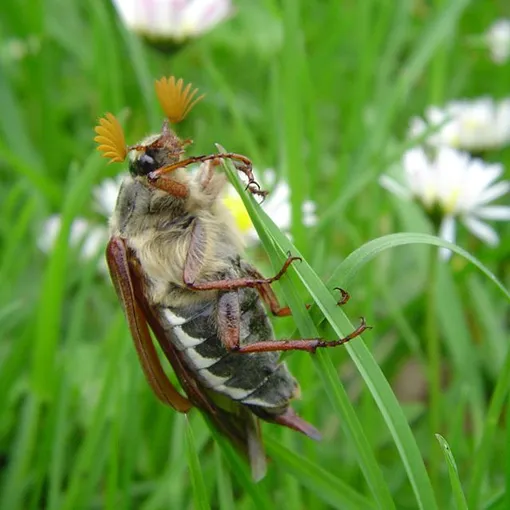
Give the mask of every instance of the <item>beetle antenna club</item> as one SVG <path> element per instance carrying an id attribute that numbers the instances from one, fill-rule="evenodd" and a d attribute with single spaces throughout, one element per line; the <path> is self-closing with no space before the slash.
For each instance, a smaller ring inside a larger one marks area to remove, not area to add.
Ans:
<path id="1" fill-rule="evenodd" d="M 168 120 L 172 123 L 177 123 L 183 120 L 197 103 L 206 96 L 202 95 L 195 97 L 198 92 L 198 88 L 191 91 L 192 84 L 190 82 L 183 90 L 184 83 L 182 79 L 177 80 L 172 76 L 168 78 L 164 77 L 154 83 L 157 97 L 164 112 Z"/>

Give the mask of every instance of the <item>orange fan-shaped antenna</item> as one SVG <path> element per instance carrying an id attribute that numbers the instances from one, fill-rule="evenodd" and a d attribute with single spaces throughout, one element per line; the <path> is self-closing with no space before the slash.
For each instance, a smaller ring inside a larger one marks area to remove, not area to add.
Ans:
<path id="1" fill-rule="evenodd" d="M 94 128 L 97 135 L 94 140 L 98 145 L 97 150 L 102 152 L 102 156 L 111 160 L 110 162 L 122 162 L 125 160 L 127 153 L 127 148 L 125 142 L 124 133 L 120 124 L 114 115 L 110 113 L 106 113 L 105 117 L 99 119 L 99 124 Z"/>
<path id="2" fill-rule="evenodd" d="M 168 120 L 173 123 L 177 123 L 184 119 L 197 102 L 205 96 L 203 94 L 195 99 L 198 89 L 194 89 L 190 94 L 192 83 L 188 84 L 183 90 L 183 79 L 176 80 L 174 76 L 168 78 L 164 77 L 155 81 L 155 88 L 158 99 Z"/>

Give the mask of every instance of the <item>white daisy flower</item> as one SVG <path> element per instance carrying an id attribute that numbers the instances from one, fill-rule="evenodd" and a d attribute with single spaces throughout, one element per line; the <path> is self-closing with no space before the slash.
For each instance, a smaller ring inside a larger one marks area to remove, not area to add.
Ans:
<path id="1" fill-rule="evenodd" d="M 492 60 L 498 64 L 505 64 L 510 58 L 510 19 L 499 19 L 492 24 L 484 35 L 485 42 L 491 53 Z"/>
<path id="2" fill-rule="evenodd" d="M 448 147 L 441 147 L 434 158 L 430 159 L 422 148 L 413 148 L 404 154 L 402 165 L 403 175 L 399 181 L 383 174 L 380 179 L 381 185 L 401 198 L 418 200 L 432 217 L 440 219 L 439 236 L 451 242 L 455 242 L 456 220 L 460 220 L 469 231 L 484 242 L 491 246 L 498 245 L 499 238 L 495 230 L 483 220 L 510 220 L 510 206 L 488 204 L 508 193 L 510 189 L 510 181 L 497 181 L 503 173 L 503 166 L 498 163 L 489 164 L 480 159 L 471 157 L 468 153 L 457 151 Z M 443 249 L 443 254 L 449 251 Z"/>
<path id="3" fill-rule="evenodd" d="M 195 37 L 209 30 L 227 18 L 233 13 L 232 0 L 112 0 L 123 22 L 130 30 L 153 39 L 170 40 L 181 42 L 188 38 Z"/>
<path id="4" fill-rule="evenodd" d="M 446 146 L 474 152 L 500 148 L 510 143 L 510 97 L 497 103 L 491 97 L 483 97 L 475 100 L 461 100 L 449 102 L 443 109 L 433 106 L 428 108 L 425 113 L 425 120 L 417 117 L 411 119 L 410 128 L 410 133 L 413 138 L 423 135 L 426 130 L 436 127 L 436 131 L 427 138 L 426 143 L 435 147 Z"/>
<path id="5" fill-rule="evenodd" d="M 263 172 L 261 182 L 263 189 L 267 189 L 271 192 L 262 203 L 261 206 L 264 210 L 281 230 L 285 232 L 289 230 L 291 225 L 290 189 L 287 183 L 282 180 L 276 182 L 276 174 L 272 169 L 268 169 Z M 257 233 L 245 208 L 242 200 L 233 187 L 229 186 L 225 197 L 224 202 L 230 210 L 234 217 L 236 224 L 245 237 L 249 244 L 253 244 L 259 241 Z M 311 201 L 305 201 L 302 205 L 302 221 L 304 225 L 309 228 L 317 223 L 316 208 L 316 204 Z"/>
<path id="6" fill-rule="evenodd" d="M 71 248 L 79 250 L 81 260 L 86 261 L 96 258 L 101 251 L 105 248 L 108 237 L 108 231 L 105 225 L 93 225 L 84 218 L 78 217 L 72 222 L 68 242 Z M 54 247 L 61 228 L 61 216 L 57 214 L 49 217 L 42 225 L 37 240 L 37 244 L 40 250 L 45 253 L 51 252 Z"/>

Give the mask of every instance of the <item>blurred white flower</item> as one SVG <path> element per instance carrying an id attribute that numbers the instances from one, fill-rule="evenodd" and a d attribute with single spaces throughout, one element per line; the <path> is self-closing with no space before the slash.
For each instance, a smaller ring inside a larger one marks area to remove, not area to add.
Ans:
<path id="1" fill-rule="evenodd" d="M 216 25 L 227 18 L 233 13 L 232 0 L 112 0 L 118 13 L 126 26 L 133 31 L 150 38 L 180 42 L 188 38 L 197 36 L 211 29 Z"/>
<path id="2" fill-rule="evenodd" d="M 79 217 L 72 222 L 68 241 L 70 248 L 77 250 L 81 260 L 85 262 L 97 258 L 100 252 L 104 252 L 109 236 L 109 229 L 106 221 L 102 223 L 93 223 L 83 218 Z M 114 178 L 106 178 L 97 186 L 93 190 L 94 203 L 93 208 L 108 220 L 113 213 L 121 183 L 125 175 L 120 174 Z M 38 248 L 45 253 L 52 251 L 54 247 L 61 228 L 61 218 L 58 214 L 50 217 L 42 224 L 37 241 Z M 99 257 L 98 268 L 100 272 L 106 273 L 106 266 L 104 257 Z"/>
<path id="3" fill-rule="evenodd" d="M 0 47 L 0 59 L 4 62 L 8 63 L 20 61 L 29 56 L 33 56 L 38 54 L 41 48 L 41 41 L 36 35 L 30 35 L 24 39 L 18 38 L 11 38 L 4 41 Z"/>
<path id="4" fill-rule="evenodd" d="M 289 231 L 291 223 L 290 189 L 287 183 L 282 180 L 276 182 L 276 175 L 272 169 L 268 169 L 263 172 L 261 182 L 263 189 L 267 189 L 271 192 L 262 203 L 261 206 L 268 215 L 282 231 Z M 229 186 L 225 197 L 224 202 L 233 215 L 238 227 L 250 244 L 258 242 L 259 238 L 241 199 L 233 187 Z M 311 201 L 305 201 L 302 205 L 302 221 L 304 226 L 310 227 L 316 224 L 317 220 L 315 203 Z"/>
<path id="5" fill-rule="evenodd" d="M 110 218 L 114 211 L 121 184 L 125 176 L 124 174 L 120 174 L 113 178 L 108 178 L 103 180 L 99 185 L 95 186 L 93 190 L 94 202 L 94 209 L 108 219 Z"/>
<path id="6" fill-rule="evenodd" d="M 68 242 L 69 246 L 73 249 L 79 249 L 80 259 L 86 261 L 96 258 L 101 251 L 105 248 L 108 237 L 108 231 L 105 225 L 93 225 L 83 218 L 78 217 L 72 222 Z M 42 252 L 47 253 L 53 250 L 61 228 L 61 219 L 60 215 L 51 215 L 42 225 L 37 240 L 37 245 Z"/>
<path id="7" fill-rule="evenodd" d="M 475 100 L 461 100 L 449 102 L 443 109 L 433 106 L 429 107 L 425 113 L 425 120 L 418 117 L 411 119 L 410 128 L 410 133 L 413 138 L 423 135 L 426 130 L 436 127 L 436 131 L 427 138 L 426 143 L 434 147 L 447 146 L 474 152 L 500 148 L 510 143 L 510 97 L 497 103 L 491 97 L 483 97 Z"/>
<path id="8" fill-rule="evenodd" d="M 492 60 L 498 64 L 503 64 L 509 60 L 510 56 L 510 19 L 499 19 L 492 24 L 484 35 L 485 42 L 491 53 Z"/>
<path id="9" fill-rule="evenodd" d="M 402 163 L 403 176 L 399 181 L 386 175 L 381 176 L 379 184 L 403 199 L 414 199 L 420 202 L 429 214 L 440 220 L 439 236 L 448 241 L 455 243 L 456 219 L 459 219 L 470 232 L 492 247 L 500 242 L 496 231 L 482 220 L 510 220 L 510 206 L 488 204 L 506 194 L 510 189 L 510 181 L 497 181 L 503 173 L 503 167 L 500 163 L 490 164 L 478 158 L 472 158 L 469 154 L 446 147 L 441 147 L 434 158 L 430 159 L 422 148 L 415 148 L 405 152 Z M 449 250 L 442 250 L 444 256 Z"/>

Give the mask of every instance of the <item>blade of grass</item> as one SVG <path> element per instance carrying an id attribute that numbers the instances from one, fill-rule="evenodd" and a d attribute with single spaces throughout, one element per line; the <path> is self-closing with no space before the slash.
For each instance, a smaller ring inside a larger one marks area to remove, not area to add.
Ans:
<path id="1" fill-rule="evenodd" d="M 502 411 L 509 392 L 510 384 L 510 349 L 508 349 L 505 361 L 500 372 L 488 409 L 480 442 L 472 460 L 471 476 L 467 496 L 469 508 L 479 508 L 483 482 L 488 472 L 488 466 L 493 450 L 490 446 L 494 444 L 494 438 Z M 510 424 L 506 423 L 507 430 L 510 430 Z"/>
<path id="2" fill-rule="evenodd" d="M 227 105 L 233 120 L 235 129 L 240 133 L 252 159 L 257 162 L 263 160 L 262 155 L 257 142 L 251 130 L 246 127 L 246 122 L 243 116 L 243 111 L 238 108 L 237 97 L 235 92 L 229 82 L 217 66 L 211 54 L 205 52 L 204 57 L 204 69 L 208 74 L 217 89 L 222 95 Z"/>
<path id="3" fill-rule="evenodd" d="M 216 483 L 217 487 L 219 508 L 223 510 L 235 510 L 235 506 L 232 488 L 232 485 L 230 477 L 226 470 L 225 471 L 223 460 L 221 456 L 221 450 L 219 445 L 216 442 L 214 447 L 215 459 L 215 466 L 217 477 Z"/>
<path id="4" fill-rule="evenodd" d="M 253 482 L 248 466 L 247 462 L 236 452 L 232 446 L 216 429 L 204 416 L 208 425 L 212 435 L 219 446 L 222 454 L 230 468 L 231 473 L 238 482 L 246 491 L 253 502 L 256 508 L 261 508 L 270 510 L 276 508 L 274 504 L 269 498 L 263 487 L 263 481 L 257 484 Z"/>
<path id="5" fill-rule="evenodd" d="M 510 439 L 510 399 L 507 398 L 506 426 L 505 434 L 506 444 L 505 454 L 506 453 L 505 471 L 504 476 L 505 474 L 506 489 L 504 499 L 506 509 L 509 508 L 510 502 Z M 509 359 L 510 357 L 510 350 L 509 352 Z"/>
<path id="6" fill-rule="evenodd" d="M 68 254 L 68 239 L 72 222 L 74 218 L 89 198 L 89 191 L 102 166 L 97 155 L 92 155 L 72 182 L 69 191 L 66 195 L 62 211 L 62 221 L 60 231 L 44 275 L 40 296 L 32 361 L 32 386 L 37 395 L 43 398 L 49 398 L 53 393 L 54 378 L 52 368 L 54 362 L 60 330 Z"/>
<path id="7" fill-rule="evenodd" d="M 477 259 L 465 250 L 458 246 L 431 235 L 420 233 L 397 233 L 384 236 L 370 241 L 365 244 L 350 254 L 336 269 L 328 280 L 327 285 L 335 285 L 348 286 L 352 281 L 359 270 L 381 252 L 387 249 L 410 244 L 427 244 L 447 248 L 465 258 L 479 269 L 488 279 L 490 279 L 510 302 L 510 293 L 491 271 Z"/>
<path id="8" fill-rule="evenodd" d="M 24 508 L 23 498 L 27 487 L 27 473 L 30 467 L 30 461 L 37 443 L 37 438 L 38 424 L 41 413 L 41 405 L 34 395 L 30 395 L 23 401 L 20 419 L 21 424 L 17 431 L 14 441 L 11 446 L 9 455 L 10 461 L 5 473 L 2 486 L 0 493 L 0 508 L 3 508 L 15 510 Z"/>
<path id="9" fill-rule="evenodd" d="M 10 167 L 14 171 L 21 176 L 25 177 L 31 185 L 40 192 L 50 205 L 56 206 L 60 204 L 62 199 L 62 193 L 58 185 L 40 168 L 30 162 L 23 159 L 16 153 L 12 147 L 5 145 L 0 139 L 0 158 L 6 162 Z"/>
<path id="10" fill-rule="evenodd" d="M 129 56 L 127 60 L 131 62 L 140 90 L 149 125 L 154 129 L 160 122 L 161 116 L 157 107 L 153 86 L 150 69 L 147 62 L 147 56 L 144 48 L 138 36 L 134 33 L 126 29 L 122 23 L 119 23 L 119 29 L 121 32 L 127 52 Z"/>
<path id="11" fill-rule="evenodd" d="M 438 290 L 436 306 L 436 315 L 440 322 L 445 345 L 450 354 L 452 362 L 461 379 L 462 383 L 466 388 L 471 415 L 474 438 L 479 438 L 481 431 L 485 409 L 485 391 L 482 374 L 480 368 L 480 360 L 472 346 L 475 342 L 470 332 L 458 287 L 455 284 L 452 273 L 448 265 L 442 264 L 439 268 Z"/>
<path id="12" fill-rule="evenodd" d="M 459 477 L 456 463 L 452 452 L 447 442 L 440 434 L 436 434 L 436 437 L 442 449 L 448 466 L 448 470 L 453 494 L 456 508 L 459 510 L 468 510 L 468 508 L 465 497 Z"/>
<path id="13" fill-rule="evenodd" d="M 187 420 L 186 435 L 186 454 L 188 462 L 189 473 L 192 487 L 194 506 L 195 510 L 208 510 L 211 508 L 209 503 L 197 452 L 192 429 L 189 420 Z"/>
<path id="14" fill-rule="evenodd" d="M 413 436 L 404 414 L 387 380 L 361 339 L 346 344 L 346 348 L 371 392 L 392 435 L 405 467 L 419 507 L 424 509 L 431 510 L 437 507 L 430 481 L 416 441 Z M 274 258 L 275 248 L 273 241 L 268 240 L 269 236 L 279 245 L 279 257 L 290 251 L 295 255 L 299 255 L 296 249 L 248 194 L 244 193 L 236 173 L 230 164 L 226 163 L 225 167 L 230 180 L 240 194 L 261 239 L 271 258 Z M 304 262 L 294 267 L 301 280 L 339 337 L 345 336 L 342 332 L 351 331 L 353 327 L 339 308 L 331 293 L 307 264 Z M 340 399 L 338 393 L 342 387 L 338 383 L 338 377 L 333 368 L 326 352 L 322 350 L 317 353 L 321 376 L 328 374 L 333 378 L 326 387 L 328 393 L 335 392 L 334 402 L 338 403 L 351 404 Z M 351 428 L 351 432 L 364 437 L 362 429 Z M 381 480 L 375 471 L 371 474 L 377 478 L 377 489 L 381 489 Z M 369 461 L 364 467 L 370 471 L 374 468 Z M 368 255 L 356 257 L 356 262 L 368 257 Z M 376 490 L 374 496 L 384 497 L 384 495 Z M 371 452 L 366 452 L 368 460 L 372 458 Z M 293 304 L 287 294 L 286 296 L 292 309 Z M 347 419 L 347 415 L 342 414 L 342 419 Z M 354 259 L 349 261 L 354 266 Z"/>
<path id="15" fill-rule="evenodd" d="M 484 339 L 482 347 L 483 353 L 486 363 L 486 368 L 495 380 L 499 376 L 508 348 L 508 332 L 504 325 L 498 318 L 502 312 L 504 303 L 497 301 L 483 284 L 479 275 L 470 275 L 467 282 L 467 294 L 473 305 L 473 309 L 483 330 L 483 337 Z"/>
<path id="16" fill-rule="evenodd" d="M 386 509 L 394 508 L 394 504 L 389 488 L 384 480 L 380 467 L 371 449 L 358 418 L 343 386 L 339 384 L 338 375 L 327 353 L 323 351 L 319 351 L 314 359 L 326 391 L 332 403 L 339 414 L 343 429 L 356 449 L 360 467 L 371 490 L 380 507 Z M 229 178 L 240 194 L 250 214 L 252 220 L 276 268 L 280 268 L 285 258 L 284 253 L 292 249 L 292 254 L 297 252 L 290 244 L 276 254 L 270 235 L 274 238 L 279 235 L 284 236 L 278 230 L 274 231 L 270 227 L 266 229 L 268 222 L 263 227 L 252 200 L 243 193 L 241 184 L 235 172 L 230 165 L 226 163 L 225 167 Z M 304 338 L 317 338 L 319 335 L 308 314 L 303 312 L 304 308 L 298 295 L 293 286 L 295 282 L 293 273 L 289 271 L 287 279 L 281 281 L 287 301 L 293 312 L 293 318 L 296 324 Z M 312 296 L 317 300 L 315 293 L 308 288 Z M 329 299 L 333 301 L 331 294 L 327 292 Z M 276 241 L 282 243 L 281 238 Z M 336 300 L 332 306 L 336 307 Z M 289 242 L 285 237 L 285 242 Z"/>
<path id="17" fill-rule="evenodd" d="M 510 499 L 508 498 L 509 492 L 504 490 L 500 490 L 497 494 L 490 498 L 490 500 L 483 506 L 483 510 L 508 510 L 508 503 L 510 503 Z M 507 486 L 508 488 L 508 483 Z"/>
<path id="18" fill-rule="evenodd" d="M 305 75 L 306 68 L 305 63 L 306 57 L 303 45 L 303 34 L 300 17 L 301 9 L 300 0 L 283 0 L 283 23 L 285 35 L 280 64 L 281 94 L 285 96 L 285 100 L 281 101 L 282 119 L 282 143 L 284 151 L 285 174 L 289 182 L 292 220 L 292 234 L 298 245 L 303 247 L 305 239 L 304 227 L 301 220 L 301 209 L 304 198 L 304 191 L 310 187 L 308 172 L 305 172 L 304 148 L 304 115 L 303 104 L 314 101 L 314 97 L 306 98 L 306 87 L 296 86 L 297 83 L 306 83 L 310 80 Z"/>
<path id="19" fill-rule="evenodd" d="M 353 489 L 346 483 L 337 477 L 328 472 L 318 465 L 306 458 L 295 453 L 272 438 L 267 438 L 265 441 L 269 454 L 276 464 L 283 466 L 286 470 L 293 474 L 302 484 L 310 489 L 322 500 L 335 508 L 343 509 L 347 510 L 352 509 L 366 510 L 376 508 L 375 503 Z"/>
<path id="20" fill-rule="evenodd" d="M 9 82 L 8 73 L 3 69 L 3 65 L 0 65 L 0 103 L 2 106 L 2 114 L 0 118 L 0 131 L 5 141 L 5 146 L 10 148 L 13 154 L 23 155 L 26 166 L 35 168 L 37 172 L 42 173 L 42 159 L 32 143 L 27 128 L 27 124 L 23 115 L 20 102 L 16 96 L 14 89 Z"/>
<path id="21" fill-rule="evenodd" d="M 405 102 L 409 94 L 434 55 L 445 39 L 451 36 L 454 27 L 469 4 L 471 0 L 455 0 L 450 2 L 445 2 L 445 6 L 436 14 L 423 31 L 419 40 L 415 45 L 410 56 L 405 63 L 400 65 L 401 70 L 396 79 L 392 76 L 387 86 L 386 92 L 381 98 L 374 114 L 376 121 L 367 134 L 367 138 L 360 143 L 361 150 L 358 157 L 351 166 L 353 178 L 346 185 L 338 197 L 328 208 L 324 213 L 320 221 L 321 226 L 337 217 L 353 197 L 357 195 L 365 186 L 372 182 L 375 174 L 366 169 L 375 168 L 369 164 L 372 157 L 380 157 L 379 153 L 386 142 L 393 118 L 398 111 L 400 105 Z"/>
<path id="22" fill-rule="evenodd" d="M 109 415 L 107 411 L 111 397 L 111 389 L 118 370 L 118 361 L 116 356 L 110 356 L 108 360 L 108 369 L 102 385 L 97 405 L 91 418 L 91 424 L 85 437 L 78 450 L 73 468 L 69 475 L 70 484 L 60 507 L 64 510 L 71 510 L 79 507 L 85 502 L 91 502 L 95 486 L 94 482 L 103 470 L 106 459 L 101 453 L 108 452 L 109 437 L 108 426 Z M 117 315 L 105 339 L 111 353 L 117 354 L 121 350 L 121 346 L 124 341 L 123 317 Z"/>

